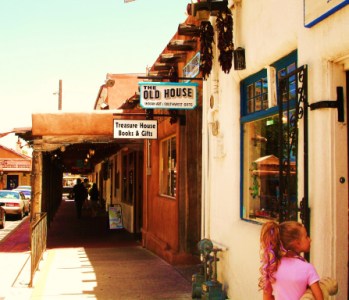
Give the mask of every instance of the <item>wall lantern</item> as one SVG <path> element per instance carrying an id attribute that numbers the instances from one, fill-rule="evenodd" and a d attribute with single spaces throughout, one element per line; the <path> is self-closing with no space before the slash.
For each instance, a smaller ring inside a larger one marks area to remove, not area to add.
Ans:
<path id="1" fill-rule="evenodd" d="M 237 70 L 242 70 L 246 69 L 245 53 L 245 49 L 240 47 L 238 47 L 238 48 L 234 50 L 234 69 Z"/>

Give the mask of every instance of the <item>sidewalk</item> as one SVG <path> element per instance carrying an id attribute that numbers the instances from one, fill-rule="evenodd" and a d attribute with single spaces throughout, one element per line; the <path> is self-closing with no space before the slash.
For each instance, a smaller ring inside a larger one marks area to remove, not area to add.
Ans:
<path id="1" fill-rule="evenodd" d="M 7 299 L 29 299 L 31 290 L 27 288 L 30 277 L 30 272 L 28 275 L 23 286 L 26 289 L 16 289 L 20 287 L 19 283 L 21 280 L 19 279 L 21 274 L 25 274 L 27 272 L 21 272 L 30 264 L 29 233 L 29 218 L 25 218 L 20 225 L 19 225 L 10 233 L 8 233 L 0 243 L 0 260 L 1 264 L 0 271 L 0 300 Z"/>
<path id="2" fill-rule="evenodd" d="M 34 279 L 33 288 L 28 288 L 30 269 L 29 252 L 24 242 L 11 247 L 10 242 L 16 239 L 25 241 L 24 235 L 28 235 L 29 222 L 23 222 L 16 231 L 0 245 L 0 257 L 11 256 L 11 259 L 6 260 L 7 267 L 1 270 L 1 277 L 6 279 L 7 288 L 4 287 L 5 283 L 0 283 L 0 299 L 91 299 L 131 299 L 191 299 L 191 275 L 197 271 L 197 266 L 188 266 L 174 267 L 146 249 L 142 248 L 140 242 L 135 239 L 133 235 L 123 230 L 108 230 L 108 220 L 106 215 L 102 214 L 95 218 L 90 217 L 85 211 L 81 219 L 76 219 L 74 201 L 63 201 L 48 231 L 48 237 L 47 250 Z M 7 250 L 16 248 L 16 252 L 5 252 L 7 246 Z M 12 276 L 7 273 L 10 267 Z"/>

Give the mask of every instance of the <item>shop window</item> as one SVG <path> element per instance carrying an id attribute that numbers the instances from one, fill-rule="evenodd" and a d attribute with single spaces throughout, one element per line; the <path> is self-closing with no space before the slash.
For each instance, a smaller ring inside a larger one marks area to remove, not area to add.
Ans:
<path id="1" fill-rule="evenodd" d="M 247 96 L 248 112 L 251 113 L 257 111 L 263 110 L 268 108 L 268 84 L 267 79 L 266 77 L 262 77 L 248 85 L 247 88 Z"/>
<path id="2" fill-rule="evenodd" d="M 160 146 L 160 194 L 172 197 L 176 197 L 176 186 L 177 172 L 176 168 L 177 164 L 176 141 L 176 136 L 171 137 L 161 141 Z"/>
<path id="3" fill-rule="evenodd" d="M 242 82 L 242 113 L 241 117 L 242 141 L 242 158 L 241 213 L 243 219 L 259 222 L 272 219 L 279 220 L 280 208 L 280 191 L 279 187 L 280 179 L 280 157 L 283 151 L 288 151 L 290 160 L 288 164 L 289 171 L 288 190 L 288 197 L 292 199 L 291 204 L 297 208 L 297 169 L 296 148 L 297 143 L 292 135 L 286 138 L 288 146 L 280 145 L 280 139 L 280 135 L 287 131 L 283 129 L 295 126 L 293 120 L 295 112 L 296 99 L 296 86 L 295 77 L 291 76 L 289 82 L 289 94 L 281 95 L 274 105 L 270 105 L 270 99 L 267 94 L 274 91 L 268 85 L 270 79 L 277 82 L 279 77 L 288 74 L 296 69 L 296 51 L 276 62 L 272 66 L 275 78 L 271 78 L 265 69 L 251 76 Z M 287 101 L 287 108 L 279 115 L 279 105 L 283 109 Z M 293 220 L 298 217 L 290 215 Z"/>

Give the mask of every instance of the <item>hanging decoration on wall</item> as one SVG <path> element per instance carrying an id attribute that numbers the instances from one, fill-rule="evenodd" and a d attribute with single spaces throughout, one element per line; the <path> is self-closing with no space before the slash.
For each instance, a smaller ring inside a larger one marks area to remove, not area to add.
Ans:
<path id="1" fill-rule="evenodd" d="M 211 72 L 213 56 L 212 45 L 212 44 L 214 40 L 214 31 L 213 27 L 209 21 L 202 21 L 200 27 L 200 70 L 204 79 L 205 81 Z"/>
<path id="2" fill-rule="evenodd" d="M 229 73 L 232 66 L 232 62 L 234 49 L 233 38 L 233 20 L 231 11 L 228 7 L 224 10 L 219 11 L 217 15 L 216 24 L 218 31 L 218 48 L 220 52 L 219 57 L 219 62 L 222 68 L 225 73 Z"/>

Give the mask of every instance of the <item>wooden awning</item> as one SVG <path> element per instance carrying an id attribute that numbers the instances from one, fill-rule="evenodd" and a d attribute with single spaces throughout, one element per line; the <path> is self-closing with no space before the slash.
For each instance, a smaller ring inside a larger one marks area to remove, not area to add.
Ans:
<path id="1" fill-rule="evenodd" d="M 37 113 L 32 115 L 32 135 L 35 137 L 43 136 L 62 135 L 66 136 L 69 135 L 112 135 L 112 130 L 113 116 L 111 110 L 106 113 L 98 111 L 88 113 Z"/>
<path id="2" fill-rule="evenodd" d="M 15 134 L 25 140 L 38 151 L 53 151 L 59 149 L 63 146 L 75 144 L 88 143 L 117 143 L 118 141 L 113 138 L 113 119 L 139 119 L 139 117 L 135 117 L 125 114 L 123 110 L 109 110 L 107 111 L 96 111 L 84 113 L 65 113 L 61 112 L 53 113 L 37 113 L 32 115 L 32 128 L 14 130 Z"/>
<path id="3" fill-rule="evenodd" d="M 40 113 L 32 114 L 32 128 L 22 129 L 15 131 L 16 135 L 26 140 L 32 146 L 35 151 L 46 152 L 59 157 L 65 172 L 77 173 L 78 172 L 90 172 L 93 166 L 109 156 L 117 152 L 123 147 L 138 149 L 142 148 L 142 140 L 122 139 L 115 139 L 113 129 L 114 124 L 113 119 L 138 119 L 143 117 L 126 115 L 123 110 L 116 110 L 73 113 L 60 112 L 54 113 Z M 78 164 L 86 159 L 86 155 L 92 148 L 95 153 L 89 162 L 89 168 L 85 169 L 77 168 Z"/>

